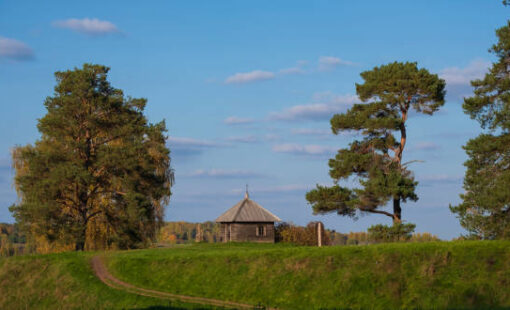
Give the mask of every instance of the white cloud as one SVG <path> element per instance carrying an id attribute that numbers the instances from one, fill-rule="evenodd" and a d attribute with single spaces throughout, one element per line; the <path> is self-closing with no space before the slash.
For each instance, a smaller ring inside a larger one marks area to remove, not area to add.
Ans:
<path id="1" fill-rule="evenodd" d="M 444 174 L 435 174 L 433 175 L 425 175 L 420 177 L 420 176 L 416 177 L 417 180 L 421 183 L 426 186 L 432 186 L 436 184 L 442 184 L 440 185 L 449 184 L 458 184 L 462 183 L 463 177 L 461 176 L 450 175 Z"/>
<path id="2" fill-rule="evenodd" d="M 171 153 L 178 156 L 185 155 L 195 155 L 200 154 L 204 151 L 208 149 L 225 146 L 225 144 L 219 143 L 214 141 L 202 140 L 192 138 L 182 137 L 169 137 L 167 140 L 170 147 Z"/>
<path id="3" fill-rule="evenodd" d="M 319 65 L 318 67 L 320 71 L 327 71 L 335 69 L 338 66 L 351 66 L 356 64 L 350 61 L 343 60 L 339 58 L 331 56 L 320 56 L 318 61 Z"/>
<path id="4" fill-rule="evenodd" d="M 219 200 L 225 200 L 229 201 L 232 199 L 240 199 L 244 194 L 247 189 L 243 186 L 238 188 L 212 191 L 200 191 L 196 189 L 190 192 L 186 192 L 180 191 L 175 193 L 174 199 L 182 200 L 193 202 L 205 202 L 210 203 L 211 199 L 215 201 Z M 287 184 L 287 185 L 264 186 L 260 187 L 250 185 L 248 189 L 250 196 L 261 197 L 261 196 L 272 197 L 279 197 L 284 194 L 288 194 L 292 195 L 297 194 L 301 196 L 303 192 L 308 191 L 316 185 Z"/>
<path id="5" fill-rule="evenodd" d="M 287 68 L 279 70 L 279 73 L 283 75 L 301 74 L 305 73 L 305 71 L 303 68 L 299 67 L 289 67 L 291 68 Z"/>
<path id="6" fill-rule="evenodd" d="M 300 191 L 304 191 L 309 189 L 311 187 L 306 185 L 291 184 L 289 185 L 277 186 L 269 188 L 262 189 L 261 191 L 266 192 L 283 192 Z"/>
<path id="7" fill-rule="evenodd" d="M 272 119 L 281 120 L 287 120 L 310 119 L 324 119 L 331 116 L 335 113 L 345 110 L 340 107 L 336 107 L 331 105 L 320 103 L 316 103 L 318 104 L 298 105 L 294 106 L 285 110 L 281 112 L 273 113 L 271 116 Z"/>
<path id="8" fill-rule="evenodd" d="M 281 137 L 277 134 L 272 133 L 268 133 L 263 136 L 264 140 L 269 141 L 276 141 L 281 139 Z"/>
<path id="9" fill-rule="evenodd" d="M 329 92 L 324 93 L 317 93 L 314 97 L 314 101 L 320 101 L 315 103 L 303 105 L 296 105 L 284 110 L 280 112 L 274 112 L 269 115 L 269 118 L 275 120 L 284 120 L 288 121 L 301 120 L 327 120 L 337 113 L 343 113 L 355 103 L 359 101 L 358 97 L 353 95 L 335 95 Z"/>
<path id="10" fill-rule="evenodd" d="M 286 68 L 279 70 L 279 74 L 284 75 L 288 75 L 303 74 L 306 72 L 303 67 L 306 66 L 307 62 L 302 60 L 298 61 L 297 61 L 295 66 L 293 67 Z"/>
<path id="11" fill-rule="evenodd" d="M 28 60 L 33 59 L 34 53 L 32 49 L 26 44 L 20 41 L 0 36 L 0 58 L 5 58 L 18 61 Z"/>
<path id="12" fill-rule="evenodd" d="M 322 129 L 302 128 L 294 128 L 296 129 L 291 129 L 291 133 L 295 135 L 315 136 L 321 136 L 330 135 L 332 134 L 331 130 Z"/>
<path id="13" fill-rule="evenodd" d="M 411 147 L 410 149 L 414 151 L 415 150 L 427 151 L 431 151 L 440 149 L 440 146 L 437 144 L 433 142 L 418 142 L 418 143 Z"/>
<path id="14" fill-rule="evenodd" d="M 84 33 L 90 35 L 101 35 L 120 32 L 116 25 L 108 21 L 103 21 L 96 18 L 91 19 L 87 18 L 79 19 L 71 18 L 71 19 L 56 21 L 51 24 L 55 27 L 69 29 L 77 32 Z"/>
<path id="15" fill-rule="evenodd" d="M 249 124 L 254 122 L 255 120 L 251 118 L 244 118 L 233 116 L 227 118 L 223 121 L 225 124 L 232 125 Z"/>
<path id="16" fill-rule="evenodd" d="M 208 147 L 212 147 L 219 146 L 219 144 L 217 143 L 212 141 L 202 140 L 192 138 L 180 137 L 169 137 L 168 140 L 170 144 L 175 145 L 189 146 Z"/>
<path id="17" fill-rule="evenodd" d="M 253 136 L 234 136 L 230 137 L 227 137 L 226 140 L 230 142 L 249 143 L 254 143 L 258 142 L 258 141 L 257 137 Z"/>
<path id="18" fill-rule="evenodd" d="M 282 144 L 274 145 L 272 148 L 273 151 L 279 153 L 288 153 L 298 155 L 326 155 L 334 153 L 337 149 L 334 147 L 329 146 L 313 145 L 303 145 L 292 143 Z"/>
<path id="19" fill-rule="evenodd" d="M 309 190 L 312 187 L 308 185 L 292 184 L 288 184 L 290 185 L 285 185 L 268 187 L 252 188 L 254 189 L 249 188 L 249 193 L 261 194 L 280 193 L 284 193 L 301 192 Z M 245 192 L 245 189 L 235 189 L 230 192 L 237 195 Z"/>
<path id="20" fill-rule="evenodd" d="M 333 137 L 335 136 L 330 129 L 324 129 L 304 128 L 295 128 L 290 130 L 293 135 L 310 136 L 314 136 L 324 138 Z M 337 136 L 348 136 L 350 137 L 359 135 L 359 131 L 349 131 L 345 130 L 347 131 L 340 131 Z"/>
<path id="21" fill-rule="evenodd" d="M 237 73 L 227 78 L 225 81 L 226 84 L 241 84 L 259 81 L 272 79 L 276 76 L 275 75 L 274 73 L 268 71 L 254 70 L 254 71 L 242 73 Z"/>
<path id="22" fill-rule="evenodd" d="M 214 169 L 209 170 L 197 170 L 188 175 L 191 177 L 201 177 L 224 178 L 249 178 L 260 177 L 263 175 L 251 171 L 241 170 L 232 170 Z"/>
<path id="23" fill-rule="evenodd" d="M 469 62 L 467 66 L 463 68 L 455 67 L 450 67 L 443 69 L 439 75 L 449 84 L 456 85 L 470 85 L 470 81 L 477 79 L 483 78 L 483 77 L 490 65 L 488 61 L 480 59 Z"/>
<path id="24" fill-rule="evenodd" d="M 472 95 L 473 90 L 470 84 L 470 81 L 477 79 L 483 78 L 490 65 L 488 61 L 479 59 L 471 61 L 465 68 L 453 67 L 449 67 L 444 69 L 440 72 L 439 76 L 445 80 L 447 84 L 447 99 L 449 100 L 453 99 L 456 100 Z"/>

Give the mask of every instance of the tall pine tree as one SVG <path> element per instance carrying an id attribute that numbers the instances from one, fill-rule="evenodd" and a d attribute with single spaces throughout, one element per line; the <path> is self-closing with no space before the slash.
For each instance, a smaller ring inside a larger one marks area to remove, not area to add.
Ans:
<path id="1" fill-rule="evenodd" d="M 20 199 L 19 203 L 11 207 L 14 217 L 32 241 L 42 237 L 50 243 L 73 244 L 76 250 L 115 247 L 128 248 L 141 246 L 152 240 L 163 217 L 164 206 L 168 203 L 173 176 L 170 166 L 170 152 L 165 143 L 165 123 L 150 124 L 143 113 L 147 100 L 125 97 L 122 91 L 111 86 L 107 79 L 109 68 L 98 65 L 85 64 L 82 69 L 54 73 L 57 80 L 54 95 L 45 99 L 46 115 L 37 122 L 42 137 L 32 145 L 16 147 L 13 151 L 13 160 L 16 173 L 15 183 Z"/>
<path id="2" fill-rule="evenodd" d="M 356 85 L 356 92 L 363 103 L 355 105 L 345 113 L 334 115 L 331 121 L 332 132 L 337 135 L 340 131 L 360 131 L 364 138 L 352 142 L 348 148 L 340 149 L 335 158 L 329 160 L 330 174 L 335 183 L 333 187 L 319 186 L 306 194 L 306 198 L 312 206 L 314 213 L 323 213 L 336 212 L 340 215 L 354 217 L 359 213 L 374 213 L 388 216 L 396 223 L 401 223 L 401 203 L 408 200 L 415 201 L 419 198 L 414 191 L 417 184 L 412 174 L 407 168 L 407 164 L 402 163 L 403 154 L 407 140 L 406 124 L 411 110 L 432 116 L 444 103 L 445 82 L 436 75 L 430 73 L 425 69 L 418 68 L 416 63 L 405 63 L 395 62 L 361 73 L 364 83 Z M 343 187 L 337 183 L 341 180 L 348 180 L 356 176 L 360 186 L 356 188 Z M 393 211 L 381 210 L 389 202 L 393 203 Z"/>
<path id="3" fill-rule="evenodd" d="M 464 99 L 463 110 L 473 119 L 477 120 L 486 132 L 471 140 L 464 147 L 469 158 L 464 164 L 467 168 L 464 181 L 465 192 L 460 195 L 463 203 L 449 208 L 460 218 L 462 226 L 475 236 L 486 239 L 510 238 L 510 21 L 505 26 L 495 31 L 499 40 L 489 51 L 497 56 L 498 61 L 494 63 L 483 79 L 475 80 L 470 83 L 474 88 L 474 96 Z"/>

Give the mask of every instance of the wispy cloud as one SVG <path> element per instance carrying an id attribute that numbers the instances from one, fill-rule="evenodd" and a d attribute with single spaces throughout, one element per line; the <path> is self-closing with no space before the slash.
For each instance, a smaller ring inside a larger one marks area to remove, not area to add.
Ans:
<path id="1" fill-rule="evenodd" d="M 437 144 L 433 142 L 425 141 L 423 142 L 419 142 L 409 148 L 410 151 L 431 151 L 438 150 L 441 148 L 440 145 Z"/>
<path id="2" fill-rule="evenodd" d="M 304 136 L 310 136 L 322 138 L 331 138 L 335 136 L 330 129 L 326 129 L 306 128 L 294 128 L 290 130 L 293 135 Z M 337 136 L 348 136 L 350 137 L 359 135 L 359 131 L 349 131 L 345 130 L 347 131 L 340 131 Z"/>
<path id="3" fill-rule="evenodd" d="M 242 84 L 260 81 L 273 79 L 276 75 L 272 72 L 259 70 L 253 70 L 255 71 L 241 73 L 237 73 L 231 76 L 226 78 L 225 83 L 228 84 Z"/>
<path id="4" fill-rule="evenodd" d="M 270 71 L 256 70 L 248 72 L 244 72 L 236 73 L 228 77 L 224 81 L 225 84 L 243 84 L 273 79 L 280 76 L 303 74 L 308 72 L 305 67 L 308 62 L 300 59 L 294 66 Z M 353 62 L 330 56 L 320 56 L 318 62 L 318 67 L 319 71 L 327 71 L 332 70 L 339 66 L 351 66 L 356 64 Z"/>
<path id="5" fill-rule="evenodd" d="M 191 202 L 203 201 L 208 202 L 212 199 L 217 200 L 219 199 L 223 200 L 240 199 L 244 194 L 247 189 L 243 186 L 237 188 L 212 191 L 202 191 L 194 190 L 191 192 L 180 192 L 176 193 L 176 199 L 180 199 Z M 250 196 L 261 197 L 261 196 L 270 197 L 280 197 L 285 194 L 290 195 L 300 194 L 312 188 L 314 186 L 297 184 L 285 184 L 287 185 L 263 186 L 249 186 L 249 190 Z"/>
<path id="6" fill-rule="evenodd" d="M 292 143 L 285 143 L 283 144 L 274 145 L 272 148 L 273 151 L 279 153 L 287 153 L 297 155 L 311 155 L 315 156 L 324 155 L 328 155 L 333 154 L 337 150 L 335 147 L 318 145 L 303 145 Z"/>
<path id="7" fill-rule="evenodd" d="M 208 170 L 197 170 L 193 172 L 188 175 L 190 177 L 198 177 L 221 178 L 229 179 L 245 178 L 258 178 L 263 177 L 263 175 L 252 171 L 242 170 L 235 170 L 213 169 Z"/>
<path id="8" fill-rule="evenodd" d="M 77 32 L 86 34 L 91 35 L 102 35 L 120 32 L 116 25 L 108 21 L 100 20 L 96 18 L 88 19 L 90 18 L 85 18 L 81 19 L 71 18 L 71 19 L 55 21 L 51 24 L 55 27 L 69 29 Z"/>
<path id="9" fill-rule="evenodd" d="M 255 143 L 259 142 L 259 140 L 256 136 L 250 135 L 246 136 L 234 136 L 228 137 L 227 136 L 226 141 L 230 142 L 245 143 Z"/>
<path id="10" fill-rule="evenodd" d="M 295 129 L 291 129 L 291 133 L 295 135 L 315 136 L 321 136 L 332 135 L 332 134 L 331 130 L 322 129 L 306 128 L 293 128 Z"/>
<path id="11" fill-rule="evenodd" d="M 299 67 L 289 67 L 291 68 L 286 68 L 279 70 L 279 73 L 283 75 L 301 74 L 305 73 L 305 71 L 303 68 Z"/>
<path id="12" fill-rule="evenodd" d="M 179 137 L 169 137 L 167 140 L 171 150 L 173 154 L 178 156 L 185 155 L 196 155 L 200 154 L 206 150 L 209 149 L 226 146 L 225 144 L 219 143 L 215 141 L 194 139 L 195 138 Z"/>
<path id="13" fill-rule="evenodd" d="M 318 67 L 319 71 L 329 71 L 334 69 L 339 66 L 352 66 L 356 64 L 353 62 L 344 60 L 336 57 L 330 56 L 320 56 L 318 62 Z"/>
<path id="14" fill-rule="evenodd" d="M 431 175 L 417 176 L 416 179 L 421 183 L 426 186 L 432 186 L 436 184 L 459 184 L 462 182 L 463 178 L 464 177 L 456 175 L 440 174 L 433 174 Z"/>
<path id="15" fill-rule="evenodd" d="M 254 187 L 252 190 L 250 187 L 250 193 L 261 194 L 284 193 L 288 193 L 301 192 L 309 190 L 312 187 L 308 185 L 294 184 L 289 184 L 287 185 L 282 185 L 266 187 Z M 244 193 L 245 189 L 238 188 L 240 189 L 235 189 L 231 191 L 231 193 L 236 194 L 240 194 Z"/>
<path id="16" fill-rule="evenodd" d="M 0 36 L 0 58 L 10 59 L 16 61 L 25 61 L 30 60 L 34 58 L 34 53 L 32 49 L 26 44 L 20 41 Z"/>
<path id="17" fill-rule="evenodd" d="M 472 88 L 470 84 L 470 81 L 477 79 L 483 78 L 488 69 L 491 63 L 482 59 L 478 59 L 470 62 L 467 66 L 463 68 L 455 67 L 449 67 L 442 70 L 439 75 L 447 82 L 447 95 L 451 98 L 458 99 L 470 95 L 472 92 Z"/>
<path id="18" fill-rule="evenodd" d="M 263 139 L 266 141 L 277 141 L 281 139 L 280 135 L 273 133 L 268 133 L 263 136 Z"/>
<path id="19" fill-rule="evenodd" d="M 217 143 L 217 142 L 205 140 L 201 140 L 192 138 L 182 137 L 169 137 L 168 140 L 170 144 L 175 145 L 189 146 L 206 147 L 213 147 L 221 145 Z"/>
<path id="20" fill-rule="evenodd" d="M 467 66 L 463 68 L 455 67 L 449 67 L 442 70 L 439 76 L 444 79 L 448 84 L 459 85 L 469 85 L 471 81 L 477 79 L 482 78 L 487 71 L 488 67 L 490 66 L 490 62 L 485 60 L 479 59 L 470 62 Z"/>
<path id="21" fill-rule="evenodd" d="M 279 74 L 282 75 L 287 75 L 302 74 L 306 73 L 305 67 L 307 63 L 306 61 L 300 60 L 302 61 L 297 61 L 295 66 L 293 67 L 286 68 L 279 70 Z"/>
<path id="22" fill-rule="evenodd" d="M 225 84 L 243 84 L 273 79 L 279 76 L 302 74 L 306 73 L 304 66 L 308 63 L 302 60 L 296 62 L 295 66 L 281 69 L 274 71 L 270 71 L 256 70 L 248 72 L 244 72 L 236 73 L 230 76 L 225 79 Z"/>
<path id="23" fill-rule="evenodd" d="M 273 120 L 295 121 L 296 120 L 327 120 L 337 113 L 343 113 L 355 103 L 359 101 L 358 97 L 353 95 L 336 95 L 329 92 L 319 93 L 314 96 L 314 103 L 301 105 L 296 105 L 282 111 L 270 113 L 269 118 Z"/>
<path id="24" fill-rule="evenodd" d="M 255 122 L 255 120 L 251 118 L 244 118 L 233 116 L 229 117 L 228 117 L 223 121 L 225 124 L 232 125 L 237 125 L 250 124 Z"/>

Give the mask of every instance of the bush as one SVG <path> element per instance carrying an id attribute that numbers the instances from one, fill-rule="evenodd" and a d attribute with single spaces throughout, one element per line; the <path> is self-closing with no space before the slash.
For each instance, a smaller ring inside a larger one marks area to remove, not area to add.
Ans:
<path id="1" fill-rule="evenodd" d="M 370 241 L 377 243 L 386 242 L 392 242 L 407 241 L 411 240 L 413 231 L 417 225 L 411 223 L 407 224 L 398 223 L 391 226 L 381 224 L 372 226 L 367 229 Z"/>
<path id="2" fill-rule="evenodd" d="M 429 233 L 425 232 L 426 233 L 417 233 L 413 234 L 410 240 L 412 242 L 425 242 L 442 241 L 435 235 L 433 235 Z"/>
<path id="3" fill-rule="evenodd" d="M 301 245 L 314 246 L 318 245 L 318 241 L 317 226 L 319 222 L 310 222 L 306 227 L 298 226 L 284 222 L 280 224 L 275 227 L 275 238 L 276 242 L 288 243 L 292 243 L 297 245 Z M 329 237 L 329 233 L 323 229 L 322 232 L 322 245 L 330 245 L 331 241 Z M 322 226 L 324 228 L 323 223 Z"/>

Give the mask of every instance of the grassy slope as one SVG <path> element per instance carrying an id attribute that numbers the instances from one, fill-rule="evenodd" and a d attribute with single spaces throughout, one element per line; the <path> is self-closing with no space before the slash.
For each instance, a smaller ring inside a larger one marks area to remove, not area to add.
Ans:
<path id="1" fill-rule="evenodd" d="M 89 265 L 89 259 L 93 253 L 62 253 L 58 254 L 15 257 L 9 258 L 0 258 L 0 309 L 153 309 L 204 309 L 204 307 L 160 300 L 152 298 L 139 296 L 127 293 L 107 287 L 95 277 Z"/>
<path id="2" fill-rule="evenodd" d="M 226 245 L 200 245 L 178 248 L 115 252 L 108 256 L 108 265 L 113 274 L 124 280 L 140 286 L 169 292 L 222 299 L 255 304 L 260 303 L 286 309 L 329 309 L 356 308 L 371 309 L 410 308 L 435 309 L 501 308 L 510 309 L 510 242 L 486 242 L 452 242 L 418 243 L 316 248 L 273 245 L 230 244 Z"/>

